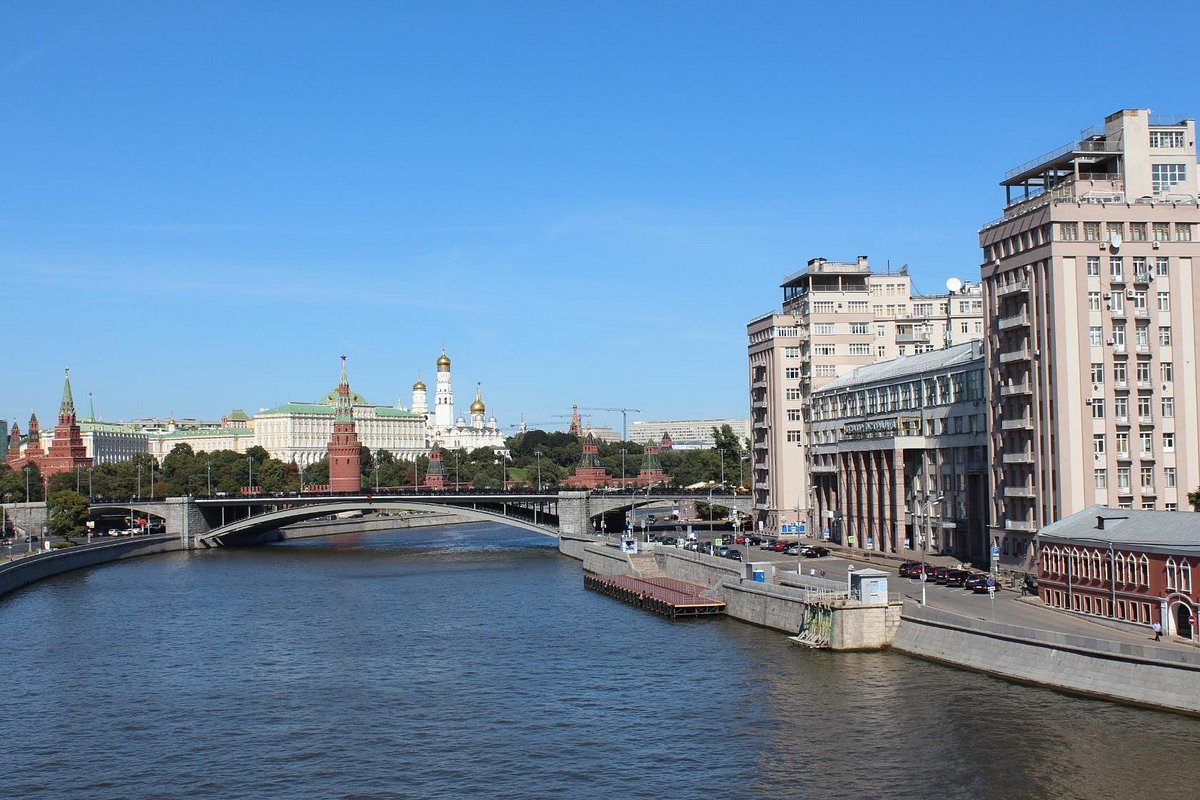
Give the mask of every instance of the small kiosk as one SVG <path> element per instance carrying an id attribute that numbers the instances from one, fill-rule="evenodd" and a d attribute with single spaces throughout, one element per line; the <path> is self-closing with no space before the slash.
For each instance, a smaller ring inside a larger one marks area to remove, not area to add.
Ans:
<path id="1" fill-rule="evenodd" d="M 859 600 L 865 604 L 888 604 L 888 594 L 887 581 L 889 573 L 874 568 L 865 568 L 849 572 L 851 598 Z"/>

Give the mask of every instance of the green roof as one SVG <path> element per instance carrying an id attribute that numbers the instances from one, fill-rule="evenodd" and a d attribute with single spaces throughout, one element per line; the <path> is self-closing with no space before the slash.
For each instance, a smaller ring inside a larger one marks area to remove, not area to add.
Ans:
<path id="1" fill-rule="evenodd" d="M 243 409 L 233 409 L 228 415 L 226 419 L 238 421 L 249 421 L 249 417 Z"/>
<path id="2" fill-rule="evenodd" d="M 335 416 L 335 408 L 325 403 L 288 402 L 277 407 L 260 411 L 256 416 L 296 414 L 296 415 Z M 371 406 L 364 404 L 355 404 L 355 407 L 366 407 L 372 409 L 376 417 L 400 418 L 418 417 L 422 416 L 410 411 L 398 408 L 386 406 Z"/>
<path id="3" fill-rule="evenodd" d="M 212 437 L 247 435 L 253 434 L 253 429 L 246 427 L 232 427 L 230 428 L 200 428 L 180 429 L 167 433 L 154 433 L 150 435 L 162 438 L 189 438 Z"/>

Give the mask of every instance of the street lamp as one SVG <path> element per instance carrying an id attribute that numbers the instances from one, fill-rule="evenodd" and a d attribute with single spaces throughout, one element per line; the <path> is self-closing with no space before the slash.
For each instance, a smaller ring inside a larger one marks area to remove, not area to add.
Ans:
<path id="1" fill-rule="evenodd" d="M 299 467 L 300 489 L 300 495 L 302 496 L 304 493 L 304 466 L 302 463 Z"/>
<path id="2" fill-rule="evenodd" d="M 248 454 L 248 477 L 247 496 L 251 496 L 253 487 L 253 456 Z"/>
<path id="3" fill-rule="evenodd" d="M 93 467 L 89 466 L 88 470 L 89 480 L 89 503 L 93 502 Z"/>
<path id="4" fill-rule="evenodd" d="M 710 487 L 708 494 L 709 526 L 710 539 L 713 533 L 713 487 Z"/>
<path id="5" fill-rule="evenodd" d="M 28 545 L 27 552 L 32 553 L 32 521 L 31 517 L 32 513 L 30 505 L 30 479 L 31 467 L 27 465 L 24 469 L 26 480 L 26 487 L 25 498 L 27 522 L 26 525 L 26 536 Z"/>
<path id="6" fill-rule="evenodd" d="M 155 488 L 154 473 L 155 463 L 153 459 L 150 463 L 149 476 L 150 474 L 149 489 L 149 493 L 150 499 L 153 499 L 155 495 Z"/>
<path id="7" fill-rule="evenodd" d="M 620 448 L 622 471 L 621 485 L 623 490 L 625 488 L 626 480 L 626 464 L 625 460 L 626 452 L 626 448 Z"/>
<path id="8" fill-rule="evenodd" d="M 141 464 L 137 464 L 137 499 L 141 500 L 141 488 L 142 466 Z"/>
<path id="9" fill-rule="evenodd" d="M 380 466 L 377 460 L 374 465 L 375 479 L 375 491 L 377 495 L 380 487 L 379 482 L 379 474 Z"/>
<path id="10" fill-rule="evenodd" d="M 542 481 L 541 477 L 540 460 L 543 453 L 539 450 L 534 452 L 537 459 L 537 486 L 539 495 L 542 491 Z"/>
<path id="11" fill-rule="evenodd" d="M 212 465 L 210 460 L 207 464 L 207 483 L 208 497 L 212 498 L 212 477 L 211 475 Z"/>

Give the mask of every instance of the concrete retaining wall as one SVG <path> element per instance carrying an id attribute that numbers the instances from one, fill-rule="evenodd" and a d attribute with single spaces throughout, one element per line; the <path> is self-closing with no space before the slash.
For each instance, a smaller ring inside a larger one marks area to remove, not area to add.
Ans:
<path id="1" fill-rule="evenodd" d="M 468 524 L 478 524 L 481 520 L 466 517 L 453 513 L 442 513 L 404 515 L 400 516 L 382 516 L 374 515 L 367 517 L 327 520 L 317 520 L 289 525 L 279 529 L 280 539 L 300 539 L 342 534 L 399 529 L 407 529 L 434 526 Z"/>
<path id="2" fill-rule="evenodd" d="M 183 543 L 178 535 L 126 537 L 116 541 L 90 544 L 32 555 L 0 565 L 0 596 L 45 578 L 72 571 L 121 560 L 160 553 L 183 550 Z"/>
<path id="3" fill-rule="evenodd" d="M 672 578 L 695 584 L 713 587 L 728 578 L 739 579 L 745 574 L 743 563 L 673 547 L 654 548 L 656 559 L 666 575 Z"/>
<path id="4" fill-rule="evenodd" d="M 736 619 L 764 627 L 795 634 L 799 632 L 805 613 L 806 605 L 803 601 L 804 592 L 796 589 L 739 578 L 724 578 L 712 594 L 713 598 L 726 602 L 726 614 Z"/>
<path id="5" fill-rule="evenodd" d="M 590 543 L 583 548 L 583 568 L 585 572 L 602 575 L 633 575 L 634 571 L 625 553 L 616 547 L 609 547 L 602 544 Z"/>
<path id="6" fill-rule="evenodd" d="M 922 658 L 987 673 L 999 677 L 1132 704 L 1200 715 L 1200 654 L 1152 646 L 1121 643 L 992 623 L 909 604 L 905 607 L 903 618 L 892 644 L 894 649 Z"/>

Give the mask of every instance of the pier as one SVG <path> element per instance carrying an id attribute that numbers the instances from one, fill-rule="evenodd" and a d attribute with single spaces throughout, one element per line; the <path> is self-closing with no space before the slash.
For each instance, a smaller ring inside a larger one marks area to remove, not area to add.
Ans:
<path id="1" fill-rule="evenodd" d="M 666 577 L 639 578 L 627 575 L 602 575 L 585 573 L 584 578 L 585 587 L 655 613 L 672 618 L 722 614 L 727 604 L 701 596 L 706 587 Z"/>

